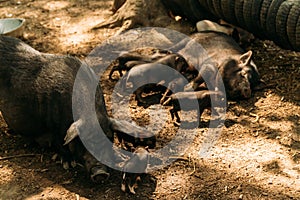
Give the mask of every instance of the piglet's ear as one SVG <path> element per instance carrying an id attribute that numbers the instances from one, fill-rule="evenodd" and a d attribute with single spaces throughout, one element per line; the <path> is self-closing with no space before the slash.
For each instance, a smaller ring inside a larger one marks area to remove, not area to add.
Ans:
<path id="1" fill-rule="evenodd" d="M 176 56 L 175 59 L 175 64 L 177 65 L 180 61 L 180 57 L 178 56 Z"/>
<path id="2" fill-rule="evenodd" d="M 78 120 L 71 124 L 71 125 L 67 131 L 67 133 L 64 139 L 64 145 L 67 145 L 68 144 L 79 135 L 79 129 L 81 125 L 82 127 L 83 121 L 84 120 L 80 119 Z"/>
<path id="3" fill-rule="evenodd" d="M 250 50 L 244 54 L 240 56 L 239 60 L 239 64 L 243 65 L 244 66 L 248 65 L 249 64 L 250 64 L 251 59 L 252 55 L 252 51 Z"/>

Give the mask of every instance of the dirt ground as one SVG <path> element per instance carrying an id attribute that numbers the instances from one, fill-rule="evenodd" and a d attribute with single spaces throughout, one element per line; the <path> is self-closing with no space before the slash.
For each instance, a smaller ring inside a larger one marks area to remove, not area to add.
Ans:
<path id="1" fill-rule="evenodd" d="M 142 180 L 136 195 L 124 193 L 120 190 L 120 172 L 113 171 L 111 178 L 102 184 L 95 184 L 88 179 L 83 169 L 79 166 L 69 170 L 64 170 L 59 161 L 53 161 L 52 156 L 56 153 L 49 149 L 43 149 L 29 143 L 22 137 L 12 134 L 2 118 L 0 128 L 0 199 L 6 200 L 25 199 L 31 200 L 38 199 L 184 199 L 294 199 L 300 199 L 300 53 L 281 49 L 269 41 L 256 40 L 248 49 L 252 49 L 254 53 L 254 60 L 263 79 L 273 87 L 256 92 L 251 99 L 237 102 L 229 102 L 225 123 L 220 136 L 211 151 L 210 155 L 204 158 L 200 158 L 198 153 L 204 137 L 208 130 L 206 125 L 209 119 L 209 111 L 202 116 L 203 128 L 198 128 L 194 141 L 182 157 L 170 165 L 146 175 Z M 93 49 L 103 41 L 113 35 L 119 28 L 91 30 L 93 26 L 108 18 L 111 14 L 110 9 L 112 0 L 93 1 L 73 0 L 64 1 L 0 0 L 0 17 L 20 17 L 26 19 L 26 25 L 21 39 L 39 51 L 58 54 L 69 54 L 84 59 L 89 53 Z M 166 108 L 156 106 L 145 109 L 133 104 L 130 109 L 134 119 L 141 125 L 147 125 L 152 115 L 160 114 L 156 118 L 167 118 L 166 123 L 155 125 L 164 128 L 157 133 L 157 148 L 159 148 L 176 133 L 176 127 L 168 121 L 170 117 Z M 109 94 L 115 82 L 105 79 L 102 83 L 108 108 L 110 99 Z"/>

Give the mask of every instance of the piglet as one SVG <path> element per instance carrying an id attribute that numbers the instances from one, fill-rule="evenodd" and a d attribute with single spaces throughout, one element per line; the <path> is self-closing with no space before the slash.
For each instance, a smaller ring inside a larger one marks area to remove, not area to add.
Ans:
<path id="1" fill-rule="evenodd" d="M 195 100 L 198 101 L 199 107 L 199 112 L 197 112 L 198 118 L 200 118 L 202 114 L 205 109 L 211 108 L 212 104 L 211 102 L 211 98 L 214 98 L 216 106 L 220 106 L 221 107 L 225 105 L 225 97 L 223 93 L 219 91 L 200 90 L 202 91 L 186 92 L 179 92 L 171 95 L 163 104 L 168 106 L 169 102 L 172 107 L 170 110 L 170 112 L 172 120 L 174 120 L 174 115 L 176 118 L 176 122 L 174 123 L 178 126 L 181 121 L 179 116 L 178 113 L 180 110 L 188 111 L 198 109 L 196 108 L 195 107 Z M 184 106 L 181 107 L 179 102 L 181 102 Z"/>
<path id="2" fill-rule="evenodd" d="M 130 193 L 135 194 L 135 190 L 138 186 L 138 181 L 141 181 L 140 175 L 143 173 L 146 173 L 146 171 L 149 159 L 149 153 L 146 147 L 139 146 L 134 150 L 133 155 L 124 165 L 123 167 L 123 171 L 121 189 L 124 192 L 126 192 L 126 185 L 128 188 Z"/>

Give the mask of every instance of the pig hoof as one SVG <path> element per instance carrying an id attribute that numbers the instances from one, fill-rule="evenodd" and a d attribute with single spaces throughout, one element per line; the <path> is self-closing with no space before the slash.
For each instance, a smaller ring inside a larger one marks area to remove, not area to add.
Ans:
<path id="1" fill-rule="evenodd" d="M 134 192 L 135 187 L 133 186 L 128 186 L 129 188 L 130 193 L 132 194 L 136 194 L 135 190 Z"/>
<path id="2" fill-rule="evenodd" d="M 136 183 L 139 182 L 141 182 L 141 177 L 139 175 L 136 179 Z M 137 184 L 134 186 L 137 187 Z"/>
<path id="3" fill-rule="evenodd" d="M 108 177 L 111 175 L 103 169 L 102 168 L 94 167 L 91 169 L 91 174 L 90 176 L 92 180 L 93 181 L 97 183 L 99 183 L 103 182 L 108 179 Z"/>
<path id="4" fill-rule="evenodd" d="M 126 192 L 126 185 L 127 184 L 123 183 L 121 185 L 121 190 L 124 192 Z"/>
<path id="5" fill-rule="evenodd" d="M 71 163 L 71 165 L 74 169 L 77 165 L 76 160 L 75 162 L 74 159 Z"/>
<path id="6" fill-rule="evenodd" d="M 174 122 L 174 126 L 179 127 L 180 125 L 180 123 L 178 122 Z"/>
<path id="7" fill-rule="evenodd" d="M 62 164 L 64 169 L 67 170 L 69 169 L 69 163 L 67 162 L 63 162 L 63 164 Z"/>

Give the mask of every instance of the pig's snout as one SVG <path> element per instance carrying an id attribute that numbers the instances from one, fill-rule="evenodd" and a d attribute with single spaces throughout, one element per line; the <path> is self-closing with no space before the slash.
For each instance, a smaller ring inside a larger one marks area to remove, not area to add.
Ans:
<path id="1" fill-rule="evenodd" d="M 252 93 L 251 92 L 250 84 L 243 84 L 241 87 L 241 93 L 242 97 L 246 99 L 250 98 Z"/>
<path id="2" fill-rule="evenodd" d="M 251 89 L 250 88 L 246 88 L 243 90 L 243 94 L 241 94 L 245 97 L 243 98 L 250 98 L 251 96 Z"/>
<path id="3" fill-rule="evenodd" d="M 95 166 L 91 168 L 90 173 L 90 177 L 93 182 L 100 183 L 106 180 L 107 180 L 110 175 L 106 170 L 106 168 L 102 168 L 105 166 Z"/>

